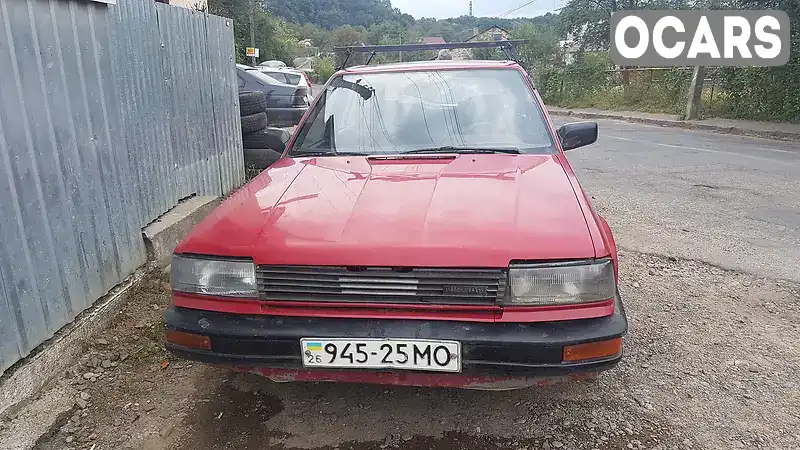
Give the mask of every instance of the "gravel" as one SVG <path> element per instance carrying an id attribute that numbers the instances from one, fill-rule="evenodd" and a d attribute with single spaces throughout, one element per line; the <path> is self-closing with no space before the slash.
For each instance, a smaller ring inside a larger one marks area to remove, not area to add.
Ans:
<path id="1" fill-rule="evenodd" d="M 800 286 L 792 282 L 755 277 L 695 261 L 621 250 L 621 290 L 630 320 L 630 335 L 625 339 L 625 357 L 618 367 L 596 380 L 506 392 L 489 392 L 341 384 L 271 383 L 256 376 L 231 373 L 218 368 L 170 359 L 161 352 L 142 362 L 138 356 L 107 372 L 118 380 L 99 379 L 87 389 L 94 403 L 77 419 L 78 431 L 61 430 L 39 449 L 59 449 L 68 434 L 85 439 L 95 432 L 98 448 L 119 448 L 144 448 L 154 439 L 171 449 L 263 448 L 268 449 L 315 448 L 484 449 L 659 449 L 800 448 L 800 382 L 796 374 L 800 363 L 800 330 L 793 325 L 800 322 Z M 141 339 L 129 339 L 119 348 L 104 349 L 88 358 L 110 359 L 108 351 L 135 353 L 152 338 L 148 331 L 131 328 Z M 766 301 L 775 305 L 773 314 L 762 307 Z M 75 380 L 86 381 L 83 373 Z"/>
<path id="2" fill-rule="evenodd" d="M 174 429 L 174 425 L 171 424 L 166 426 L 159 431 L 159 436 L 163 438 L 165 438 L 169 437 L 172 433 Z"/>

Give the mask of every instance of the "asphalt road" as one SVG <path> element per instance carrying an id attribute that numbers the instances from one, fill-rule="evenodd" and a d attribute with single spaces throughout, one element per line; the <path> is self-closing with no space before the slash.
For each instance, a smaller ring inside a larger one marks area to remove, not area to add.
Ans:
<path id="1" fill-rule="evenodd" d="M 776 141 L 607 120 L 599 122 L 600 136 L 595 144 L 567 152 L 568 158 L 586 192 L 593 196 L 593 203 L 609 221 L 619 245 L 632 250 L 700 260 L 724 267 L 753 273 L 760 276 L 798 281 L 800 277 L 800 143 Z M 558 126 L 575 118 L 553 117 Z"/>

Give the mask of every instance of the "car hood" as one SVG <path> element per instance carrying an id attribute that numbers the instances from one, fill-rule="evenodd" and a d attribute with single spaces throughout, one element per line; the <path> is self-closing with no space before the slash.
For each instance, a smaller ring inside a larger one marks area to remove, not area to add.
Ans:
<path id="1" fill-rule="evenodd" d="M 176 252 L 251 257 L 259 264 L 394 266 L 505 267 L 513 260 L 545 260 L 595 257 L 594 248 L 584 215 L 569 179 L 555 155 L 533 155 L 463 154 L 439 159 L 380 159 L 360 157 L 328 157 L 281 160 L 233 195 L 198 225 L 178 247 Z"/>

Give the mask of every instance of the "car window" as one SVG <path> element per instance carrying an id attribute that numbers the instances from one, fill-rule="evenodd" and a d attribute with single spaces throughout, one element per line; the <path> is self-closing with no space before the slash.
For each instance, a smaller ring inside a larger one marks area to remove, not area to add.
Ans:
<path id="1" fill-rule="evenodd" d="M 261 71 L 259 72 L 271 78 L 272 78 L 276 81 L 282 83 L 286 83 L 286 79 L 283 75 L 282 73 L 278 72 L 265 71 Z"/>
<path id="2" fill-rule="evenodd" d="M 246 72 L 262 84 L 270 85 L 281 84 L 285 84 L 285 81 L 281 81 L 274 78 L 268 75 L 257 70 L 247 70 Z"/>
<path id="3" fill-rule="evenodd" d="M 542 112 L 519 72 L 513 69 L 460 69 L 454 70 L 399 72 L 347 75 L 333 79 L 326 90 L 320 93 L 322 97 L 303 125 L 289 155 L 300 155 L 304 152 L 331 150 L 368 154 L 390 154 L 444 146 L 490 148 L 516 148 L 522 153 L 553 153 L 557 151 Z"/>
<path id="4" fill-rule="evenodd" d="M 288 73 L 284 73 L 286 79 L 287 84 L 298 85 L 301 79 L 301 75 L 294 74 Z"/>

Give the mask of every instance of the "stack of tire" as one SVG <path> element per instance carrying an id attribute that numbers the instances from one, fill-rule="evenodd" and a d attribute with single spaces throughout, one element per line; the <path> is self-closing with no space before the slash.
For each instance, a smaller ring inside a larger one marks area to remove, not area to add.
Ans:
<path id="1" fill-rule="evenodd" d="M 239 93 L 239 100 L 245 168 L 266 169 L 280 158 L 285 146 L 284 142 L 289 139 L 289 133 L 285 129 L 269 127 L 266 111 L 267 103 L 265 93 L 258 91 Z"/>

